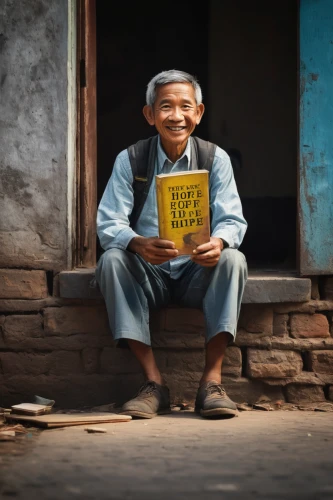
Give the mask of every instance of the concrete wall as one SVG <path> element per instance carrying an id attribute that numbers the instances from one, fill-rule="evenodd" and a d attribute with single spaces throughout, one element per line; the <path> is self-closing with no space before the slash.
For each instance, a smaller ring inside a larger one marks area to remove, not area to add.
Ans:
<path id="1" fill-rule="evenodd" d="M 68 264 L 68 225 L 67 218 L 69 193 L 67 187 L 68 160 L 67 156 L 68 104 L 68 87 L 67 70 L 68 50 L 67 46 L 68 32 L 68 2 L 64 0 L 24 0 L 20 1 L 6 0 L 1 7 L 3 15 L 0 28 L 1 84 L 0 146 L 1 150 L 0 161 L 1 172 L 0 181 L 0 266 L 56 270 L 66 268 Z"/>

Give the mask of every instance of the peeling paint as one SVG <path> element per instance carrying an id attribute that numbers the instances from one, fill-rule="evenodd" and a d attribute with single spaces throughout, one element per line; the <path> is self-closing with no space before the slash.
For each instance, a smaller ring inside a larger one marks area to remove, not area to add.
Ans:
<path id="1" fill-rule="evenodd" d="M 306 78 L 303 76 L 301 76 L 300 79 L 300 96 L 303 96 L 304 93 L 306 88 Z"/>
<path id="2" fill-rule="evenodd" d="M 302 275 L 325 274 L 333 274 L 333 260 L 332 256 L 333 240 L 333 146 L 332 136 L 333 124 L 333 93 L 327 91 L 332 88 L 333 76 L 333 54 L 330 48 L 333 31 L 333 13 L 331 0 L 303 0 L 300 4 L 300 80 L 301 84 L 300 107 L 300 132 L 299 136 L 300 152 L 300 189 L 299 197 L 300 219 L 300 269 Z"/>

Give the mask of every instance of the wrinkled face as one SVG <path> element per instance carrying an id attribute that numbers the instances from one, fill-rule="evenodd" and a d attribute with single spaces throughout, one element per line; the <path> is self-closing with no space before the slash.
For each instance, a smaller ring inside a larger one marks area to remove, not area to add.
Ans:
<path id="1" fill-rule="evenodd" d="M 149 106 L 145 106 L 143 112 L 149 124 L 155 126 L 160 136 L 163 145 L 180 145 L 185 144 L 197 125 L 199 124 L 204 111 L 204 104 L 196 105 L 195 92 L 191 84 L 187 83 L 169 83 L 169 84 L 158 86 L 156 90 L 156 99 L 153 108 Z"/>

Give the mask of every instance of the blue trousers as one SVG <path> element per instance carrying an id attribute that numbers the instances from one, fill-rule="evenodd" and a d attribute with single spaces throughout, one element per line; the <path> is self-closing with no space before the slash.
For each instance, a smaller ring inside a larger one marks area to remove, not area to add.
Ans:
<path id="1" fill-rule="evenodd" d="M 149 312 L 151 308 L 158 309 L 172 302 L 180 306 L 203 309 L 206 328 L 206 343 L 220 332 L 229 332 L 235 339 L 242 297 L 247 278 L 247 264 L 244 256 L 239 250 L 227 248 L 222 251 L 219 262 L 213 267 L 203 267 L 191 261 L 185 263 L 181 278 L 172 279 L 169 272 L 156 265 L 149 264 L 139 256 L 126 250 L 114 249 L 107 250 L 100 258 L 96 270 L 96 279 L 106 303 L 110 325 L 114 340 L 133 339 L 151 346 L 151 341 L 149 325 Z"/>

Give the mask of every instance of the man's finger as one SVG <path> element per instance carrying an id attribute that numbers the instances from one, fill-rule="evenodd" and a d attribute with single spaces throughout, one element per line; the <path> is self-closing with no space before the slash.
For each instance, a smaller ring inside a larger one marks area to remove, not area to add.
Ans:
<path id="1" fill-rule="evenodd" d="M 168 257 L 172 258 L 177 256 L 178 254 L 178 250 L 172 249 L 167 249 L 161 248 L 159 249 L 155 247 L 150 253 L 154 255 L 154 256 L 163 257 Z"/>
<path id="2" fill-rule="evenodd" d="M 154 246 L 158 247 L 159 248 L 164 248 L 175 249 L 175 243 L 169 240 L 166 240 L 157 238 L 157 239 L 153 241 Z"/>
<path id="3" fill-rule="evenodd" d="M 215 259 L 219 258 L 220 254 L 215 251 L 210 251 L 212 252 L 207 252 L 199 254 L 193 254 L 193 257 L 199 259 L 197 260 Z"/>

